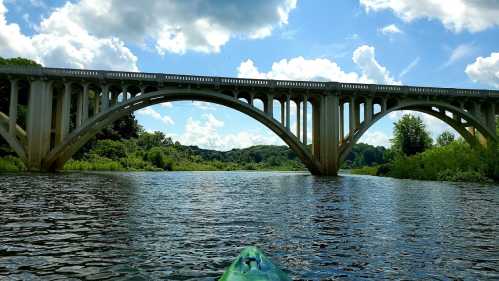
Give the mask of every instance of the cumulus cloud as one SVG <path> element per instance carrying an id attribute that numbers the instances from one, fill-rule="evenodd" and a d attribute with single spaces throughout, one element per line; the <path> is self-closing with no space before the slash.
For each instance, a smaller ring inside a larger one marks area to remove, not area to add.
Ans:
<path id="1" fill-rule="evenodd" d="M 331 60 L 322 58 L 314 59 L 306 59 L 302 57 L 298 57 L 290 59 L 286 59 L 273 63 L 272 68 L 269 72 L 260 72 L 253 61 L 249 59 L 241 63 L 238 68 L 238 77 L 268 79 L 297 80 L 331 81 L 342 82 L 376 83 L 385 84 L 401 84 L 394 79 L 386 68 L 380 65 L 375 58 L 375 51 L 374 47 L 364 45 L 356 49 L 353 55 L 353 62 L 360 68 L 361 73 L 343 71 L 340 66 Z"/>
<path id="2" fill-rule="evenodd" d="M 164 124 L 168 126 L 169 125 L 173 125 L 175 124 L 173 119 L 169 116 L 165 115 L 162 115 L 151 107 L 146 107 L 148 108 L 144 108 L 137 111 L 136 114 L 144 116 L 147 116 L 160 121 Z"/>
<path id="3" fill-rule="evenodd" d="M 107 37 L 99 38 L 91 35 L 84 29 L 79 26 L 72 24 L 69 19 L 61 18 L 59 28 L 55 28 L 46 20 L 42 21 L 39 27 L 39 33 L 32 36 L 28 36 L 23 34 L 18 24 L 14 23 L 8 23 L 5 17 L 7 9 L 2 0 L 0 0 L 0 55 L 7 57 L 21 56 L 33 59 L 46 66 L 84 68 L 99 68 L 137 71 L 137 57 L 125 46 L 123 41 L 115 37 Z"/>
<path id="4" fill-rule="evenodd" d="M 160 1 L 147 0 L 143 1 L 121 0 L 100 1 L 96 0 L 67 1 L 63 6 L 56 8 L 33 29 L 37 32 L 32 35 L 24 35 L 17 23 L 8 23 L 5 17 L 7 10 L 3 0 L 0 0 L 0 56 L 21 56 L 31 58 L 47 66 L 123 70 L 138 71 L 137 58 L 124 43 L 147 47 L 152 47 L 161 55 L 168 53 L 183 54 L 188 51 L 211 53 L 219 51 L 233 37 L 253 39 L 268 37 L 276 27 L 287 24 L 289 14 L 296 6 L 298 0 L 215 1 L 184 1 L 180 0 Z"/>
<path id="5" fill-rule="evenodd" d="M 200 120 L 197 120 L 191 117 L 187 121 L 184 131 L 178 138 L 181 143 L 187 145 L 196 145 L 202 148 L 226 151 L 235 148 L 244 148 L 256 145 L 266 144 L 267 145 L 283 145 L 283 142 L 279 138 L 272 134 L 264 135 L 253 132 L 244 131 L 234 134 L 221 134 L 218 130 L 224 127 L 224 122 L 216 118 L 213 114 L 209 113 L 210 114 L 204 114 Z"/>
<path id="6" fill-rule="evenodd" d="M 478 57 L 475 62 L 467 66 L 465 72 L 472 81 L 479 83 L 492 86 L 499 89 L 499 52 L 494 52 L 488 57 Z"/>
<path id="7" fill-rule="evenodd" d="M 421 18 L 436 19 L 442 22 L 445 27 L 455 32 L 459 32 L 466 30 L 473 32 L 478 32 L 495 26 L 499 26 L 499 1 L 493 0 L 449 0 L 445 1 L 425 0 L 360 0 L 360 4 L 365 7 L 366 11 L 392 10 L 399 17 L 408 22 Z"/>
<path id="8" fill-rule="evenodd" d="M 145 44 L 147 40 L 152 40 L 157 51 L 161 54 L 168 52 L 182 54 L 189 50 L 208 53 L 217 52 L 233 37 L 237 36 L 254 39 L 269 36 L 276 26 L 287 24 L 289 14 L 296 6 L 298 0 L 266 0 L 244 1 L 185 1 L 181 0 L 159 1 L 111 0 L 107 1 L 91 0 L 81 0 L 76 3 L 67 2 L 64 6 L 57 9 L 45 22 L 54 29 L 65 29 L 68 24 L 82 28 L 99 37 L 116 36 L 127 41 Z"/>
<path id="9" fill-rule="evenodd" d="M 392 24 L 384 27 L 379 30 L 383 35 L 390 35 L 397 34 L 401 34 L 403 33 L 401 29 L 400 31 L 400 28 L 394 24 Z"/>
<path id="10" fill-rule="evenodd" d="M 379 131 L 368 131 L 360 138 L 359 143 L 364 143 L 369 144 L 375 146 L 382 146 L 387 148 L 391 146 L 390 139 L 390 137 L 384 133 Z"/>

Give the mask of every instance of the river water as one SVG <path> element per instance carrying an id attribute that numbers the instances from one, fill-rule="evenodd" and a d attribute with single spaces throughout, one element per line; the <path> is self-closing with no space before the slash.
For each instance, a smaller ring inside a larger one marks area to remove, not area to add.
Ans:
<path id="1" fill-rule="evenodd" d="M 499 185 L 427 182 L 347 175 L 336 178 L 320 178 L 297 173 L 205 172 L 189 173 L 72 173 L 56 175 L 0 175 L 0 280 L 216 280 L 244 246 L 257 245 L 295 280 L 401 280 L 491 280 L 499 278 Z"/>

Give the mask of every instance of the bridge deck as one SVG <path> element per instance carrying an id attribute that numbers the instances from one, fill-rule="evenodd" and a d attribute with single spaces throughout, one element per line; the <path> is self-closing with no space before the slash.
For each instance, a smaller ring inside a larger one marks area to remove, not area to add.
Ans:
<path id="1" fill-rule="evenodd" d="M 388 93 L 398 93 L 408 95 L 421 95 L 444 96 L 454 97 L 459 96 L 487 98 L 485 97 L 499 98 L 499 91 L 495 90 L 462 89 L 448 88 L 425 87 L 411 86 L 389 85 L 330 82 L 306 81 L 274 80 L 221 77 L 154 73 L 90 70 L 17 66 L 0 66 L 0 74 L 15 76 L 30 76 L 85 79 L 92 79 L 105 81 L 112 80 L 142 82 L 173 83 L 189 84 L 211 86 L 228 86 L 242 88 L 263 88 L 309 90 L 313 90 L 357 92 Z"/>

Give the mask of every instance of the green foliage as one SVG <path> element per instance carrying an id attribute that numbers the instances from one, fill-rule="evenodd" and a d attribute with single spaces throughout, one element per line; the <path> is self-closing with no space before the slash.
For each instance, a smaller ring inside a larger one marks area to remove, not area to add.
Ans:
<path id="1" fill-rule="evenodd" d="M 368 144 L 360 143 L 353 146 L 352 150 L 346 158 L 343 167 L 348 169 L 353 168 L 358 168 L 366 166 L 373 166 L 381 164 L 388 162 L 391 156 L 390 151 L 385 148 L 381 146 L 375 147 Z"/>
<path id="2" fill-rule="evenodd" d="M 36 62 L 32 60 L 19 57 L 15 58 L 6 58 L 0 57 L 0 65 L 17 65 L 32 66 L 36 66 L 41 67 L 41 65 Z"/>
<path id="3" fill-rule="evenodd" d="M 487 171 L 488 167 L 486 162 L 484 162 L 482 154 L 471 147 L 463 141 L 456 141 L 446 146 L 435 147 L 422 153 L 411 156 L 398 156 L 390 165 L 390 169 L 387 173 L 388 176 L 399 178 L 407 178 L 425 180 L 440 180 L 444 179 L 449 180 L 470 181 L 474 181 L 478 179 L 481 181 L 487 178 Z M 455 177 L 449 177 L 453 172 Z"/>
<path id="4" fill-rule="evenodd" d="M 145 132 L 141 133 L 138 139 L 138 145 L 143 148 L 143 149 L 148 150 L 154 147 L 157 147 L 173 145 L 171 138 L 167 138 L 162 132 L 157 131 L 153 133 L 151 133 Z"/>
<path id="5" fill-rule="evenodd" d="M 423 152 L 432 145 L 432 140 L 429 134 L 426 130 L 425 124 L 423 122 L 420 117 L 409 114 L 405 114 L 397 123 L 394 123 L 394 139 L 392 139 L 392 148 L 396 151 L 408 156 Z"/>
<path id="6" fill-rule="evenodd" d="M 445 146 L 449 145 L 454 142 L 455 138 L 454 134 L 448 131 L 444 131 L 443 133 L 439 135 L 436 141 L 437 145 L 440 146 Z"/>
<path id="7" fill-rule="evenodd" d="M 98 155 L 98 156 L 110 159 L 115 161 L 125 157 L 127 156 L 126 146 L 123 142 L 110 140 L 101 140 L 96 143 L 96 144 L 94 148 L 90 151 L 90 154 Z"/>
<path id="8" fill-rule="evenodd" d="M 377 176 L 378 174 L 378 172 L 379 166 L 374 166 L 368 167 L 370 166 L 366 166 L 364 167 L 363 167 L 352 169 L 352 174 L 362 175 L 366 175 Z"/>
<path id="9" fill-rule="evenodd" d="M 25 171 L 26 170 L 25 166 L 22 161 L 18 158 L 13 156 L 8 156 L 4 157 L 0 157 L 0 171 L 13 172 Z"/>

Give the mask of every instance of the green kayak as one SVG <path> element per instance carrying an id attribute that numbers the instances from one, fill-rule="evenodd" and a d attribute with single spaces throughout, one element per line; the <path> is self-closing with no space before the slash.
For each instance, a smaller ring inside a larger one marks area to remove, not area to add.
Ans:
<path id="1" fill-rule="evenodd" d="M 259 250 L 255 247 L 246 247 L 225 272 L 219 281 L 291 281 L 287 274 L 278 268 Z"/>

